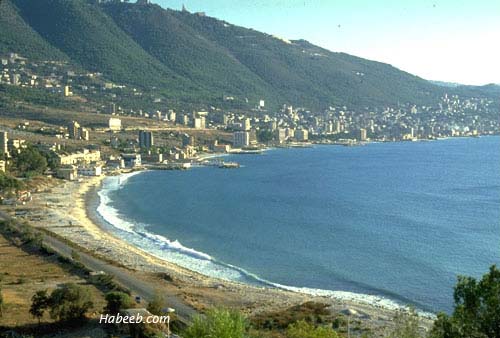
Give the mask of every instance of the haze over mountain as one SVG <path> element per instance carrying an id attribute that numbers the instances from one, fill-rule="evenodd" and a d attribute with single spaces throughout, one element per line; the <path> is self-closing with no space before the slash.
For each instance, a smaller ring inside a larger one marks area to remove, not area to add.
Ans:
<path id="1" fill-rule="evenodd" d="M 242 102 L 247 98 L 254 103 L 261 98 L 274 105 L 286 103 L 314 108 L 322 108 L 332 105 L 347 105 L 353 107 L 378 107 L 400 103 L 431 104 L 446 92 L 489 97 L 500 94 L 498 86 L 446 88 L 382 63 L 371 61 L 342 53 L 335 53 L 311 44 L 303 40 L 285 41 L 267 34 L 233 25 L 229 23 L 199 14 L 164 9 L 157 5 L 142 5 L 126 3 L 111 3 L 97 4 L 84 0 L 5 0 L 1 3 L 0 30 L 0 53 L 15 52 L 33 59 L 47 59 L 66 60 L 85 70 L 102 72 L 106 78 L 117 83 L 130 85 L 145 89 L 156 87 L 169 98 L 187 102 L 215 102 L 225 96 L 231 96 Z"/>

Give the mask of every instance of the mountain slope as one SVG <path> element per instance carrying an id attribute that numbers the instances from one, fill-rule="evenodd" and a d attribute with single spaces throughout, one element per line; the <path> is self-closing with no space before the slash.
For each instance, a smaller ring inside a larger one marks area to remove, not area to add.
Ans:
<path id="1" fill-rule="evenodd" d="M 334 53 L 315 46 L 303 40 L 287 42 L 259 32 L 228 24 L 210 17 L 200 17 L 184 12 L 173 12 L 179 20 L 189 25 L 201 35 L 227 49 L 243 64 L 253 71 L 279 91 L 280 95 L 295 103 L 307 103 L 324 106 L 330 103 L 344 103 L 354 105 L 370 105 L 393 104 L 399 102 L 429 102 L 442 92 L 441 88 L 415 76 L 401 71 L 387 64 L 366 60 L 341 53 Z"/>
<path id="2" fill-rule="evenodd" d="M 495 97 L 498 87 L 478 87 L 460 86 L 456 88 L 442 87 L 383 63 L 368 60 L 342 53 L 337 53 L 318 47 L 303 40 L 285 41 L 267 34 L 237 26 L 206 16 L 164 9 L 156 5 L 141 5 L 125 3 L 107 3 L 98 5 L 89 0 L 3 0 L 0 21 L 0 52 L 16 51 L 36 59 L 65 59 L 87 70 L 102 72 L 106 78 L 118 83 L 141 87 L 147 91 L 155 87 L 169 99 L 186 103 L 220 104 L 222 95 L 235 96 L 239 107 L 249 107 L 262 97 L 273 108 L 285 103 L 319 109 L 334 105 L 347 105 L 352 108 L 379 107 L 401 103 L 434 104 L 443 93 Z M 245 104 L 245 98 L 251 99 L 249 104 Z"/>
<path id="3" fill-rule="evenodd" d="M 9 1 L 0 1 L 0 54 L 4 54 L 12 52 L 17 53 L 26 57 L 42 60 L 66 60 L 68 57 L 52 46 L 28 25 L 19 14 L 17 8 Z"/>
<path id="4" fill-rule="evenodd" d="M 204 38 L 191 28 L 180 21 L 170 11 L 164 10 L 158 6 L 139 6 L 132 4 L 109 3 L 102 5 L 104 12 L 115 20 L 116 24 L 128 34 L 150 54 L 159 60 L 170 69 L 205 88 L 218 91 L 222 94 L 257 97 L 262 97 L 270 94 L 274 91 L 272 87 L 243 65 L 225 50 L 218 45 Z"/>
<path id="5" fill-rule="evenodd" d="M 104 72 L 107 77 L 113 81 L 147 87 L 152 86 L 162 86 L 176 92 L 180 90 L 192 90 L 196 88 L 189 82 L 184 80 L 142 49 L 107 16 L 98 7 L 81 0 L 13 0 L 26 22 L 51 44 L 67 54 L 73 61 L 88 70 Z"/>

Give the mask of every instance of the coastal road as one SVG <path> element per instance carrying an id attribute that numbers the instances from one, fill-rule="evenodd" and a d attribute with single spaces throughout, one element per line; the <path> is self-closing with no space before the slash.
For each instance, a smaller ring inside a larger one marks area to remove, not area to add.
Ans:
<path id="1" fill-rule="evenodd" d="M 43 236 L 43 242 L 51 248 L 63 256 L 70 257 L 73 251 L 77 252 L 80 257 L 79 261 L 88 268 L 94 271 L 101 271 L 114 276 L 115 280 L 123 286 L 129 289 L 135 294 L 146 300 L 151 300 L 155 295 L 157 288 L 153 283 L 141 279 L 132 272 L 126 269 L 118 267 L 81 251 L 81 250 L 45 233 L 40 232 Z M 192 316 L 197 314 L 196 310 L 186 304 L 176 295 L 172 295 L 164 294 L 169 307 L 176 309 L 176 317 L 181 321 L 185 323 L 189 323 Z M 10 219 L 9 215 L 0 210 L 0 220 Z"/>

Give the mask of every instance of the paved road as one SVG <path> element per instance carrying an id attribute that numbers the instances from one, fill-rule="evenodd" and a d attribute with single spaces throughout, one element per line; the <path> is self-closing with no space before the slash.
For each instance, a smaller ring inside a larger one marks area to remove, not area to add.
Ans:
<path id="1" fill-rule="evenodd" d="M 90 255 L 79 250 L 56 238 L 42 232 L 44 238 L 43 242 L 57 252 L 64 256 L 71 257 L 72 251 L 76 251 L 80 257 L 80 261 L 88 268 L 94 271 L 101 271 L 114 276 L 116 281 L 125 287 L 131 290 L 134 294 L 139 295 L 144 299 L 149 300 L 153 298 L 156 288 L 154 284 L 143 280 L 139 278 L 133 273 L 123 268 L 118 267 Z M 195 310 L 183 302 L 178 296 L 165 294 L 169 307 L 175 308 L 177 317 L 183 322 L 188 323 L 193 315 L 197 313 Z M 0 210 L 0 219 L 8 219 L 11 217 Z"/>

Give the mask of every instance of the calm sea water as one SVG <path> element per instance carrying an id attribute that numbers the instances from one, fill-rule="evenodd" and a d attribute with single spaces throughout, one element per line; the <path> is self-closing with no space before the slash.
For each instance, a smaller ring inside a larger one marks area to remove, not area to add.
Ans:
<path id="1" fill-rule="evenodd" d="M 209 275 L 255 283 L 268 283 L 324 290 L 338 290 L 380 296 L 405 304 L 411 303 L 424 310 L 451 310 L 453 286 L 458 273 L 480 277 L 493 264 L 500 264 L 500 137 L 453 139 L 431 142 L 383 143 L 357 147 L 321 146 L 304 149 L 281 149 L 268 151 L 263 155 L 238 155 L 227 158 L 243 164 L 240 169 L 197 168 L 187 171 L 154 171 L 120 179 L 109 179 L 101 192 L 100 213 L 122 237 L 160 256 Z"/>

